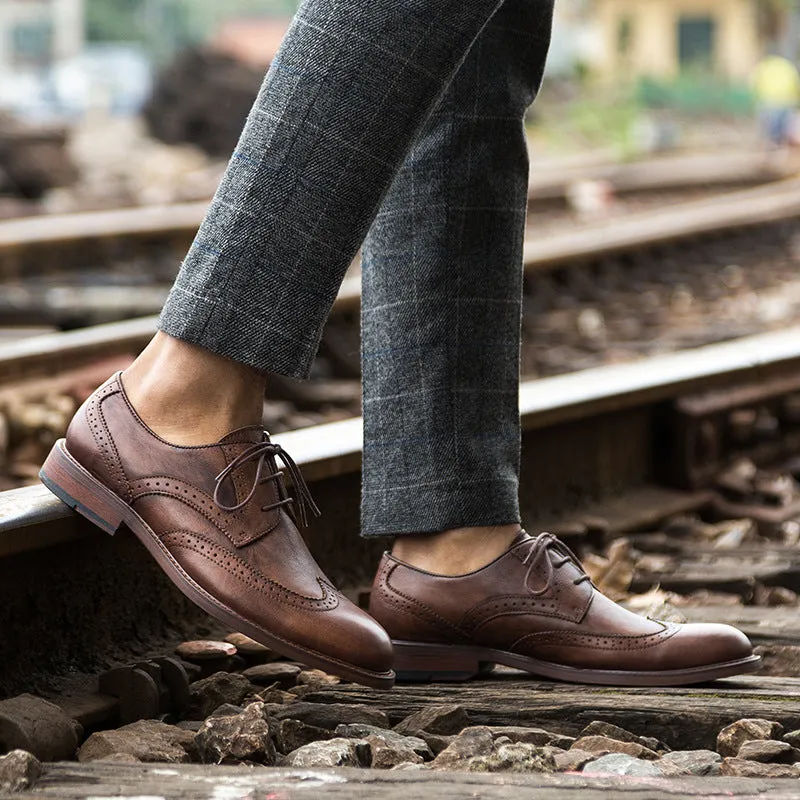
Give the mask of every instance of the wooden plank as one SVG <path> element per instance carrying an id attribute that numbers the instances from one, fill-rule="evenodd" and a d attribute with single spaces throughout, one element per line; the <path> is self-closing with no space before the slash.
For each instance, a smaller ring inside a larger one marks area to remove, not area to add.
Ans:
<path id="1" fill-rule="evenodd" d="M 303 798 L 307 800 L 409 800 L 413 798 L 435 798 L 439 800 L 462 800 L 469 797 L 485 800 L 603 800 L 624 796 L 628 800 L 671 800 L 682 797 L 739 798 L 743 800 L 758 800 L 767 796 L 773 800 L 796 800 L 800 796 L 795 779 L 778 780 L 731 778 L 597 778 L 572 775 L 512 774 L 483 774 L 456 772 L 366 770 L 349 768 L 301 770 L 251 767 L 106 763 L 96 761 L 88 764 L 62 763 L 49 765 L 29 796 L 33 798 L 59 798 L 63 800 L 84 800 L 88 798 L 162 798 L 166 800 L 197 800 L 201 798 Z"/>
<path id="2" fill-rule="evenodd" d="M 797 608 L 792 606 L 772 607 L 748 606 L 725 606 L 706 605 L 698 606 L 680 607 L 679 611 L 690 622 L 718 622 L 732 625 L 743 631 L 754 643 L 759 644 L 766 642 L 793 645 L 800 645 L 800 615 Z"/>
<path id="3" fill-rule="evenodd" d="M 756 717 L 779 721 L 787 731 L 800 728 L 800 679 L 744 677 L 721 680 L 704 686 L 673 688 L 622 688 L 564 684 L 519 678 L 520 673 L 465 684 L 440 684 L 400 685 L 389 691 L 374 690 L 354 685 L 343 685 L 309 694 L 303 699 L 319 702 L 364 704 L 380 708 L 395 722 L 429 704 L 456 703 L 465 708 L 474 724 L 539 726 L 576 737 L 593 720 L 607 721 L 642 735 L 655 736 L 674 749 L 714 749 L 717 735 L 722 728 L 740 718 Z"/>

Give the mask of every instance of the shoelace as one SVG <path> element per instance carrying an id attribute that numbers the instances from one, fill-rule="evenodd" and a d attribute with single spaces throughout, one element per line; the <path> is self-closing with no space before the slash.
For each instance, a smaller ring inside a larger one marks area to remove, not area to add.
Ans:
<path id="1" fill-rule="evenodd" d="M 522 563 L 530 566 L 529 573 L 541 563 L 547 570 L 545 583 L 546 587 L 550 587 L 554 568 L 559 568 L 571 562 L 582 574 L 572 581 L 575 586 L 592 579 L 584 571 L 580 562 L 573 552 L 554 535 L 550 533 L 542 533 L 531 541 L 529 549 Z M 561 561 L 553 562 L 547 555 L 548 551 L 552 551 L 562 556 Z"/>
<path id="2" fill-rule="evenodd" d="M 279 458 L 286 467 L 297 495 L 299 518 L 303 527 L 308 524 L 307 508 L 317 517 L 321 514 L 296 463 L 280 445 L 269 441 L 265 441 L 251 445 L 230 462 L 215 478 L 216 483 L 213 498 L 216 505 L 224 511 L 233 512 L 247 505 L 253 498 L 259 486 L 274 479 L 282 489 L 283 474 L 279 471 L 265 475 L 267 459 Z M 256 473 L 250 492 L 244 500 L 234 506 L 227 506 L 220 501 L 219 494 L 224 481 L 244 465 L 257 459 L 258 463 Z M 263 512 L 294 503 L 293 497 L 286 497 L 275 502 L 261 507 Z"/>

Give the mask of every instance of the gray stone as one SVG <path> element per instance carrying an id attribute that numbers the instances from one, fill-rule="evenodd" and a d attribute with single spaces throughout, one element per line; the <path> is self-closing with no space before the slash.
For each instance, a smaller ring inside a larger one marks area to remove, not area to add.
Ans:
<path id="1" fill-rule="evenodd" d="M 370 762 L 370 750 L 369 745 L 366 741 L 341 738 L 336 738 L 326 741 L 310 743 L 296 750 L 288 755 L 285 760 L 285 766 L 297 768 L 311 768 L 348 766 L 355 767 L 367 766 Z"/>
<path id="2" fill-rule="evenodd" d="M 298 701 L 283 707 L 278 707 L 272 714 L 276 720 L 287 719 L 295 719 L 310 725 L 333 731 L 340 724 L 352 724 L 357 723 L 373 725 L 382 728 L 390 728 L 389 719 L 384 712 L 368 706 L 347 704 L 323 703 L 315 703 Z"/>
<path id="3" fill-rule="evenodd" d="M 645 761 L 623 753 L 611 753 L 588 763 L 581 770 L 583 774 L 600 775 L 617 775 L 642 777 L 649 776 L 662 776 L 662 772 L 658 765 L 651 761 Z"/>
<path id="4" fill-rule="evenodd" d="M 786 742 L 770 740 L 756 740 L 745 742 L 739 750 L 736 758 L 765 763 L 793 764 L 800 760 L 800 750 Z"/>
<path id="5" fill-rule="evenodd" d="M 782 735 L 783 729 L 779 723 L 764 719 L 741 719 L 722 729 L 718 735 L 717 742 L 717 750 L 722 757 L 735 757 L 744 743 L 750 741 L 776 739 Z"/>
<path id="6" fill-rule="evenodd" d="M 433 759 L 434 754 L 427 742 L 420 738 L 402 735 L 391 729 L 384 729 L 369 725 L 361 724 L 350 724 L 348 725 L 339 725 L 335 730 L 336 735 L 347 738 L 366 739 L 370 737 L 375 737 L 393 746 L 409 748 L 416 754 L 427 760 Z"/>
<path id="7" fill-rule="evenodd" d="M 660 763 L 668 763 L 679 767 L 689 774 L 697 776 L 713 776 L 719 774 L 722 758 L 718 753 L 708 750 L 695 750 L 693 751 L 674 751 L 663 755 Z"/>
<path id="8" fill-rule="evenodd" d="M 581 737 L 592 736 L 596 735 L 603 736 L 620 741 L 637 743 L 651 750 L 661 752 L 667 752 L 671 749 L 666 745 L 653 737 L 640 736 L 613 724 L 603 721 L 592 721 L 581 733 Z"/>
<path id="9" fill-rule="evenodd" d="M 445 749 L 455 740 L 456 736 L 452 735 L 446 736 L 447 735 L 434 734 L 424 731 L 420 731 L 416 736 L 426 742 L 435 756 L 439 755 Z"/>
<path id="10" fill-rule="evenodd" d="M 315 688 L 325 686 L 339 685 L 342 679 L 337 676 L 332 675 L 318 669 L 310 669 L 308 670 L 302 670 L 297 676 L 297 685 L 303 685 L 310 686 Z"/>
<path id="11" fill-rule="evenodd" d="M 416 735 L 421 731 L 437 734 L 446 735 L 458 734 L 470 725 L 468 714 L 462 706 L 453 704 L 444 705 L 428 706 L 410 715 L 397 724 L 394 729 L 399 733 L 406 735 Z"/>
<path id="12" fill-rule="evenodd" d="M 78 760 L 82 762 L 94 761 L 114 754 L 123 753 L 132 755 L 144 762 L 156 762 L 181 763 L 190 761 L 187 750 L 193 743 L 195 736 L 192 732 L 153 720 L 141 720 L 117 729 L 97 732 L 92 734 L 78 751 Z"/>
<path id="13" fill-rule="evenodd" d="M 176 726 L 181 729 L 195 733 L 199 731 L 202 726 L 203 726 L 204 722 L 203 720 L 184 720 L 177 723 L 176 722 Z"/>
<path id="14" fill-rule="evenodd" d="M 409 746 L 403 742 L 400 736 L 398 740 L 388 741 L 380 736 L 370 735 L 363 740 L 369 744 L 371 753 L 371 767 L 375 769 L 391 769 L 404 764 L 422 764 L 424 759 Z"/>
<path id="15" fill-rule="evenodd" d="M 244 675 L 235 673 L 217 672 L 208 677 L 194 682 L 190 687 L 190 702 L 186 714 L 187 718 L 198 719 L 204 719 L 213 713 L 216 709 L 225 704 L 240 706 L 247 696 L 254 696 L 258 690 Z"/>
<path id="16" fill-rule="evenodd" d="M 336 738 L 330 730 L 310 725 L 295 719 L 284 719 L 278 723 L 275 735 L 276 744 L 281 753 L 288 754 L 310 743 Z M 362 737 L 350 737 L 354 738 L 364 738 Z"/>
<path id="17" fill-rule="evenodd" d="M 601 756 L 614 753 L 628 755 L 632 757 L 647 760 L 656 760 L 660 757 L 658 753 L 635 742 L 621 741 L 604 736 L 594 735 L 592 736 L 584 736 L 576 740 L 571 747 L 575 749 L 595 753 Z"/>
<path id="18" fill-rule="evenodd" d="M 275 684 L 284 689 L 295 686 L 297 678 L 301 671 L 300 666 L 286 662 L 273 662 L 271 663 L 257 665 L 244 670 L 242 674 L 250 681 L 263 686 Z"/>
<path id="19" fill-rule="evenodd" d="M 142 763 L 141 759 L 129 753 L 114 753 L 97 760 L 101 762 L 122 763 Z"/>
<path id="20" fill-rule="evenodd" d="M 783 737 L 783 741 L 784 741 L 792 745 L 792 746 L 800 748 L 800 730 L 796 730 L 785 734 Z"/>
<path id="21" fill-rule="evenodd" d="M 575 749 L 567 751 L 562 751 L 553 754 L 555 769 L 560 772 L 568 772 L 579 771 L 588 763 L 597 759 L 597 754 Z"/>
<path id="22" fill-rule="evenodd" d="M 15 749 L 0 758 L 0 792 L 16 793 L 30 788 L 42 774 L 42 767 L 38 759 L 32 753 L 19 749 Z"/>
<path id="23" fill-rule="evenodd" d="M 485 756 L 477 756 L 469 759 L 465 767 L 468 772 L 517 772 L 528 773 L 537 772 L 542 773 L 555 771 L 556 767 L 554 757 L 546 748 L 525 743 L 508 742 L 497 745 L 492 753 Z"/>
<path id="24" fill-rule="evenodd" d="M 283 705 L 296 702 L 297 697 L 291 693 L 278 688 L 277 684 L 262 691 L 257 695 L 262 699 L 264 703 L 268 705 L 272 704 Z"/>
<path id="25" fill-rule="evenodd" d="M 490 729 L 485 726 L 476 726 L 464 729 L 454 740 L 451 744 L 436 757 L 432 763 L 433 769 L 461 769 L 469 759 L 479 756 L 488 756 L 494 753 L 494 738 Z"/>
<path id="26" fill-rule="evenodd" d="M 268 722 L 264 715 L 263 704 L 256 702 L 249 704 L 240 714 L 225 716 L 213 716 L 208 718 L 194 738 L 194 747 L 200 760 L 205 763 L 235 763 L 246 761 L 269 765 L 275 765 L 276 753 L 270 734 Z"/>
<path id="27" fill-rule="evenodd" d="M 32 754 L 41 761 L 55 761 L 73 758 L 83 733 L 82 725 L 64 713 L 60 707 L 41 698 L 30 694 L 23 694 L 15 697 L 0 701 L 0 740 L 5 750 L 23 750 Z"/>
<path id="28" fill-rule="evenodd" d="M 734 757 L 728 757 L 723 760 L 720 769 L 721 776 L 740 777 L 779 778 L 798 778 L 800 774 L 795 766 L 780 764 L 767 764 Z"/>
<path id="29" fill-rule="evenodd" d="M 242 706 L 225 703 L 213 710 L 209 717 L 222 716 L 231 716 L 239 714 L 245 709 Z"/>
<path id="30" fill-rule="evenodd" d="M 506 736 L 512 742 L 543 746 L 549 745 L 563 749 L 567 749 L 576 741 L 575 737 L 566 736 L 538 728 L 531 728 L 519 726 L 490 726 L 490 729 L 495 737 Z"/>
<path id="31" fill-rule="evenodd" d="M 232 633 L 225 637 L 225 642 L 234 645 L 239 653 L 252 658 L 253 657 L 264 660 L 278 656 L 269 648 L 241 633 Z"/>
<path id="32" fill-rule="evenodd" d="M 181 643 L 176 649 L 175 653 L 182 658 L 192 662 L 198 662 L 220 660 L 224 660 L 237 654 L 237 649 L 235 645 L 227 642 L 208 640 L 196 640 Z"/>

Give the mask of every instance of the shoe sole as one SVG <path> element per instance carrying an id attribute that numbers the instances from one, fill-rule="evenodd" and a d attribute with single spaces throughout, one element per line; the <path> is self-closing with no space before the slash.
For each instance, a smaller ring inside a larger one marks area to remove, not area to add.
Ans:
<path id="1" fill-rule="evenodd" d="M 500 664 L 529 672 L 537 676 L 572 683 L 638 687 L 660 687 L 690 685 L 757 671 L 761 665 L 761 657 L 756 655 L 732 661 L 676 670 L 631 671 L 576 668 L 496 649 L 457 645 L 422 644 L 413 642 L 393 640 L 397 680 L 411 682 L 464 681 L 486 672 L 491 664 Z"/>
<path id="2" fill-rule="evenodd" d="M 124 523 L 144 545 L 174 585 L 190 600 L 217 620 L 285 656 L 361 684 L 378 688 L 392 688 L 395 678 L 394 672 L 374 673 L 353 665 L 334 660 L 277 636 L 249 621 L 216 599 L 191 578 L 170 553 L 147 523 L 125 502 L 96 479 L 70 455 L 66 448 L 65 440 L 61 439 L 54 445 L 39 474 L 42 483 L 63 502 L 107 533 L 113 535 Z"/>

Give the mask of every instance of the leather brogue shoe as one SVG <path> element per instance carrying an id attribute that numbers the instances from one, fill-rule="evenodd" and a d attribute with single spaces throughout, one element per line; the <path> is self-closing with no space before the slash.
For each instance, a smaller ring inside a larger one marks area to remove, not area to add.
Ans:
<path id="1" fill-rule="evenodd" d="M 294 522 L 303 519 L 307 509 L 317 510 L 298 469 L 287 453 L 258 426 L 238 429 L 211 445 L 192 447 L 175 446 L 160 438 L 141 420 L 129 402 L 119 373 L 96 391 L 77 412 L 64 439 L 56 443 L 41 471 L 41 479 L 58 497 L 110 534 L 124 524 L 141 540 L 174 584 L 188 597 L 215 618 L 284 655 L 360 683 L 385 688 L 394 683 L 392 644 L 380 625 L 338 592 L 312 558 Z M 295 500 L 288 493 L 276 460 L 280 459 L 293 481 Z"/>
<path id="2" fill-rule="evenodd" d="M 671 686 L 697 683 L 758 670 L 760 662 L 746 636 L 731 626 L 716 624 L 676 624 L 643 618 L 614 603 L 596 589 L 571 551 L 550 533 L 532 537 L 522 531 L 507 552 L 480 570 L 461 576 L 435 575 L 415 568 L 385 553 L 371 593 L 370 612 L 392 636 L 398 679 L 421 680 L 467 679 L 498 663 L 551 679 L 594 684 L 641 686 Z"/>

